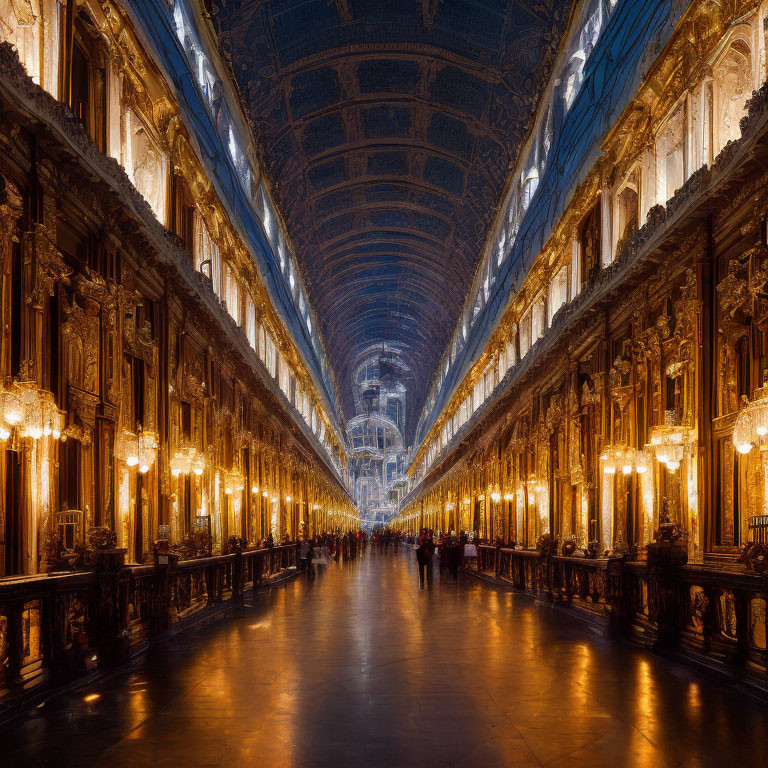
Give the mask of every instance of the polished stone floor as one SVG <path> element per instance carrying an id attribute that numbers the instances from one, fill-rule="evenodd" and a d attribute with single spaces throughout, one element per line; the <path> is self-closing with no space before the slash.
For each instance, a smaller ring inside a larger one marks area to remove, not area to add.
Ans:
<path id="1" fill-rule="evenodd" d="M 768 708 L 644 651 L 598 639 L 584 626 L 552 608 L 467 578 L 459 584 L 437 579 L 431 591 L 419 589 L 411 552 L 385 555 L 368 554 L 359 562 L 331 566 L 317 582 L 296 581 L 259 598 L 238 617 L 223 620 L 155 647 L 134 668 L 99 683 L 56 697 L 0 733 L 0 767 L 38 766 L 124 768 L 128 767 L 249 766 L 269 768 L 451 766 L 647 766 L 733 766 L 739 768 L 768 765 Z"/>

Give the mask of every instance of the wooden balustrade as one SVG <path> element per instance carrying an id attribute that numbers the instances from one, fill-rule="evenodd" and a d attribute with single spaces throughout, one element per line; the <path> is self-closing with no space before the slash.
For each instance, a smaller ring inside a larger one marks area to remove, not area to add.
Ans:
<path id="1" fill-rule="evenodd" d="M 88 571 L 2 580 L 0 584 L 0 721 L 11 714 L 34 693 L 95 670 L 121 664 L 146 647 L 150 640 L 169 631 L 177 631 L 211 613 L 238 604 L 246 587 L 257 588 L 280 574 L 289 574 L 298 564 L 296 544 L 253 550 L 160 565 L 124 566 L 110 567 L 108 559 Z"/>
<path id="2" fill-rule="evenodd" d="M 699 565 L 679 565 L 611 558 L 568 557 L 535 551 L 480 545 L 476 566 L 468 570 L 484 578 L 567 608 L 579 617 L 594 621 L 612 633 L 629 639 L 699 668 L 737 679 L 763 694 L 768 694 L 768 626 L 766 612 L 768 605 L 768 577 L 741 571 L 710 568 Z"/>

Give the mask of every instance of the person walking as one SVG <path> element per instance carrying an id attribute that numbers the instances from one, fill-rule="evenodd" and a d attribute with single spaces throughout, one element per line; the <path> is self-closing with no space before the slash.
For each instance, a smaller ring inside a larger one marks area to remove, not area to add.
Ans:
<path id="1" fill-rule="evenodd" d="M 431 536 L 424 536 L 416 551 L 417 562 L 419 571 L 419 585 L 422 590 L 426 581 L 428 587 L 431 588 L 432 584 L 432 572 L 433 560 L 435 552 L 435 545 Z"/>
<path id="2" fill-rule="evenodd" d="M 312 551 L 311 561 L 313 568 L 315 578 L 319 578 L 320 565 L 327 566 L 329 563 L 329 553 L 328 548 L 323 542 L 317 542 Z"/>
<path id="3" fill-rule="evenodd" d="M 309 540 L 305 537 L 301 542 L 299 552 L 301 571 L 309 571 L 310 553 L 311 548 Z"/>
<path id="4" fill-rule="evenodd" d="M 453 531 L 447 544 L 448 548 L 447 559 L 448 565 L 451 575 L 454 580 L 458 580 L 458 574 L 460 563 L 460 546 Z"/>

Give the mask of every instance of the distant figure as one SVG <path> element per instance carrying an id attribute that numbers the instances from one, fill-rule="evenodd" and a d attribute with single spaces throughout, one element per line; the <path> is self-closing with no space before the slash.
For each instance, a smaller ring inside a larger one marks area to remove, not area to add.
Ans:
<path id="1" fill-rule="evenodd" d="M 424 588 L 425 580 L 430 588 L 432 584 L 432 573 L 433 559 L 435 551 L 435 545 L 431 536 L 424 536 L 419 545 L 416 551 L 417 562 L 419 571 L 419 582 L 420 588 Z"/>
<path id="2" fill-rule="evenodd" d="M 454 580 L 458 580 L 458 572 L 460 564 L 461 554 L 461 548 L 455 536 L 451 535 L 448 543 L 447 562 L 451 575 Z"/>
<path id="3" fill-rule="evenodd" d="M 321 565 L 326 566 L 329 564 L 329 554 L 327 546 L 318 542 L 313 547 L 311 555 L 311 561 L 313 568 L 315 578 L 319 577 L 319 570 Z"/>
<path id="4" fill-rule="evenodd" d="M 308 569 L 310 558 L 310 549 L 311 551 L 310 542 L 305 538 L 301 541 L 299 553 L 301 570 L 304 571 L 308 571 Z"/>

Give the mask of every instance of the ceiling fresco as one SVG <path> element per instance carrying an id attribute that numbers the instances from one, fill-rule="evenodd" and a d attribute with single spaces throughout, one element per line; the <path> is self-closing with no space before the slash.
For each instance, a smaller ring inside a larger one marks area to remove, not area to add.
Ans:
<path id="1" fill-rule="evenodd" d="M 567 0 L 218 0 L 208 3 L 222 49 L 231 65 L 313 304 L 347 417 L 354 414 L 352 372 L 362 350 L 379 343 L 396 345 L 414 376 L 409 399 L 409 434 L 468 291 L 510 167 L 527 132 L 541 83 L 545 81 L 567 23 L 571 1 Z"/>

